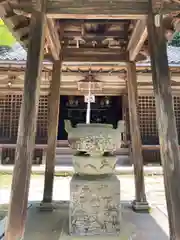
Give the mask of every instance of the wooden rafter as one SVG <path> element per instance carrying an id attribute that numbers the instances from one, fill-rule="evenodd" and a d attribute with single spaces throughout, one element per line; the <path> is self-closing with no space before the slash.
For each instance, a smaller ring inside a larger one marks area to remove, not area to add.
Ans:
<path id="1" fill-rule="evenodd" d="M 53 19 L 48 18 L 47 21 L 47 25 L 46 36 L 47 42 L 49 47 L 54 60 L 58 60 L 59 58 L 59 57 L 61 46 L 58 34 L 58 31 L 56 27 Z"/>
<path id="2" fill-rule="evenodd" d="M 1 18 L 4 22 L 13 35 L 21 45 L 25 48 L 27 48 L 28 41 L 29 27 L 29 19 L 24 16 L 19 16 L 14 13 L 13 10 L 7 1 L 1 1 L 0 4 L 0 16 Z"/>
<path id="3" fill-rule="evenodd" d="M 29 38 L 29 18 L 26 17 L 22 15 L 17 15 L 13 10 L 10 4 L 6 1 L 1 1 L 0 4 L 0 16 L 8 28 L 19 43 L 27 50 Z M 47 26 L 46 37 L 48 46 L 50 49 L 50 53 L 52 56 L 54 60 L 55 60 L 59 59 L 59 55 L 60 49 L 61 48 L 57 30 L 54 23 L 54 20 L 48 18 L 47 21 Z"/>
<path id="4" fill-rule="evenodd" d="M 129 60 L 131 61 L 135 61 L 137 56 L 141 49 L 147 37 L 147 26 L 146 28 L 147 22 L 147 18 L 145 17 L 144 19 L 140 20 L 138 20 L 135 26 L 130 39 L 128 45 L 127 50 L 129 53 Z"/>

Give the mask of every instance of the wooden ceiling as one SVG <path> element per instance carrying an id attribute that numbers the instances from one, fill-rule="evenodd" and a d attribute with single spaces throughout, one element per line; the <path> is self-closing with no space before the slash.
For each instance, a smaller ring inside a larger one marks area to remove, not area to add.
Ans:
<path id="1" fill-rule="evenodd" d="M 133 61 L 141 61 L 147 58 L 147 37 L 146 20 L 148 12 L 148 0 L 73 0 L 47 0 L 46 5 L 47 21 L 45 51 L 45 59 L 53 61 L 59 59 L 60 51 L 63 51 L 63 62 L 90 62 L 111 63 Z M 27 49 L 28 47 L 30 16 L 36 5 L 37 8 L 38 0 L 28 1 L 30 0 L 0 0 L 0 16 L 18 41 Z M 172 1 L 165 1 L 162 8 L 162 1 L 158 0 L 153 0 L 154 6 L 153 10 L 156 14 L 160 11 L 164 13 L 176 13 L 176 16 L 180 10 L 180 4 Z"/>

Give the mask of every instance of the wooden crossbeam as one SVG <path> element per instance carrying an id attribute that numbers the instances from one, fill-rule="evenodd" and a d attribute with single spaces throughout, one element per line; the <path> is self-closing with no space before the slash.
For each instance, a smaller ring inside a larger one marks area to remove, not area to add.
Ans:
<path id="1" fill-rule="evenodd" d="M 144 19 L 140 20 L 138 20 L 135 26 L 130 39 L 128 45 L 127 50 L 129 53 L 129 60 L 131 61 L 135 61 L 137 56 L 141 49 L 144 43 L 147 38 L 147 26 L 146 28 L 147 22 L 147 18 L 145 17 Z"/>
<path id="2" fill-rule="evenodd" d="M 94 33 L 84 33 L 83 35 L 81 30 L 77 31 L 66 31 L 65 29 L 64 36 L 66 38 L 83 37 L 89 38 L 93 38 L 98 40 L 98 39 L 100 40 L 106 38 L 104 37 L 111 38 L 115 38 L 117 37 L 119 39 L 123 39 L 124 37 L 124 31 L 117 31 L 119 30 L 113 31 L 106 31 L 106 32 L 102 34 Z"/>
<path id="3" fill-rule="evenodd" d="M 93 62 L 127 62 L 128 60 L 128 56 L 127 52 L 121 52 L 120 49 L 102 48 L 65 48 L 63 52 L 63 61 L 74 61 Z M 140 61 L 145 60 L 145 58 L 143 55 L 139 54 L 136 58 Z"/>
<path id="4" fill-rule="evenodd" d="M 93 47 L 89 48 L 88 47 L 84 48 L 77 48 L 71 47 L 73 48 L 69 47 L 71 48 L 67 48 L 63 50 L 63 54 L 66 55 L 81 55 L 79 54 L 91 55 L 102 54 L 100 55 L 113 54 L 118 55 L 122 53 L 120 47 L 119 49 L 117 48 L 95 48 L 97 47 L 91 48 Z"/>
<path id="5" fill-rule="evenodd" d="M 57 18 L 64 19 L 62 18 L 85 19 L 91 19 L 102 18 L 106 19 L 123 18 L 134 19 L 138 19 L 142 16 L 148 14 L 148 0 L 140 1 L 131 0 L 129 1 L 123 1 L 115 0 L 111 1 L 107 0 L 102 1 L 102 0 L 93 1 L 89 0 L 82 1 L 78 0 L 74 1 L 75 0 L 70 0 L 66 1 L 62 0 L 58 0 L 50 1 L 47 2 L 47 10 L 46 12 L 50 18 Z M 14 4 L 13 7 L 17 10 L 22 11 L 30 15 L 33 11 L 33 6 L 30 1 L 26 1 L 22 0 L 24 1 L 20 1 L 20 4 Z M 173 11 L 180 11 L 180 5 L 175 3 L 165 3 L 163 8 L 164 13 L 169 13 Z M 160 8 L 159 4 L 155 4 L 154 9 L 154 13 L 158 13 Z"/>

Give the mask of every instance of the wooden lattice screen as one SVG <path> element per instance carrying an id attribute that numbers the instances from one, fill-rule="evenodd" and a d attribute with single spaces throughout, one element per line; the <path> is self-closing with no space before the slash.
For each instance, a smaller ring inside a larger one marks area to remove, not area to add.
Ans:
<path id="1" fill-rule="evenodd" d="M 180 145 L 180 96 L 174 96 L 174 108 L 176 119 L 176 124 L 178 136 L 179 143 Z"/>
<path id="2" fill-rule="evenodd" d="M 6 95 L 0 97 L 0 141 L 11 143 L 16 143 L 17 134 L 18 128 L 19 117 L 22 98 L 22 95 Z M 48 103 L 48 97 L 46 96 L 41 96 L 40 99 L 39 106 L 39 110 L 37 124 L 37 136 L 36 141 L 39 143 L 45 142 L 47 139 L 47 121 L 48 107 L 47 109 Z"/>
<path id="3" fill-rule="evenodd" d="M 14 144 L 16 143 L 18 128 L 19 119 L 21 103 L 22 101 L 22 95 L 18 95 L 15 94 L 11 95 L 6 95 L 0 96 L 0 143 Z M 41 96 L 40 99 L 39 106 L 39 110 L 37 122 L 36 144 L 42 144 L 47 142 L 47 123 L 48 107 L 47 109 L 48 103 L 48 96 Z M 11 148 L 3 148 L 2 153 L 2 161 L 6 162 L 7 163 L 12 163 L 14 160 L 15 149 Z M 34 154 L 34 158 L 38 161 L 42 161 L 42 150 L 38 149 L 36 149 Z"/>
<path id="4" fill-rule="evenodd" d="M 0 143 L 9 143 L 15 144 L 16 142 L 18 127 L 19 117 L 22 98 L 22 95 L 12 94 L 14 95 L 4 95 L 0 96 Z M 154 145 L 158 144 L 158 133 L 156 124 L 155 101 L 154 96 L 139 96 L 138 101 L 139 112 L 140 122 L 140 126 L 142 141 L 144 145 Z M 46 143 L 47 139 L 47 130 L 48 100 L 48 96 L 41 96 L 40 98 L 38 119 L 37 122 L 37 132 L 36 143 Z M 178 133 L 180 133 L 180 100 L 180 96 L 174 96 L 174 108 L 176 117 L 176 121 Z M 11 164 L 14 160 L 14 148 L 3 148 L 2 157 L 3 161 Z M 151 158 L 154 161 L 159 161 L 159 151 L 144 151 L 144 158 L 148 158 L 147 161 L 149 162 Z M 42 150 L 36 148 L 35 153 L 35 159 L 42 159 Z M 179 135 L 179 143 L 180 141 L 180 134 Z"/>
<path id="5" fill-rule="evenodd" d="M 157 128 L 156 119 L 155 99 L 153 96 L 139 96 L 138 101 L 139 112 L 140 122 L 141 137 L 142 137 L 143 144 L 152 145 L 160 144 L 159 143 L 158 136 L 158 132 Z M 178 134 L 180 131 L 180 96 L 174 96 L 173 101 L 174 99 L 174 108 L 176 119 L 176 123 Z M 180 140 L 180 135 L 179 137 L 179 142 Z"/>
<path id="6" fill-rule="evenodd" d="M 142 140 L 143 145 L 158 145 L 159 143 L 157 126 L 156 121 L 156 119 L 155 98 L 152 96 L 139 96 L 138 101 L 139 114 L 140 122 L 140 128 Z M 144 150 L 143 153 L 144 161 L 147 162 L 160 162 L 160 155 L 159 150 Z M 179 142 L 180 144 L 180 96 L 174 96 L 173 101 L 174 99 L 174 108 L 176 119 L 177 133 L 178 131 L 179 137 L 178 135 Z"/>
<path id="7" fill-rule="evenodd" d="M 142 140 L 143 144 L 151 145 L 158 144 L 158 134 L 156 122 L 156 117 L 155 100 L 153 96 L 139 96 L 138 103 L 139 110 L 140 126 Z"/>

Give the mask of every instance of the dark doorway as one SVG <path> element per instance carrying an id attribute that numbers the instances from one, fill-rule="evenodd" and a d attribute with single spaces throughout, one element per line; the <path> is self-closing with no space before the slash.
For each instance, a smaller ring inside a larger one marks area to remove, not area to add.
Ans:
<path id="1" fill-rule="evenodd" d="M 60 99 L 59 123 L 58 132 L 58 137 L 57 135 L 58 140 L 66 140 L 67 138 L 67 134 L 64 128 L 64 121 L 65 119 L 69 119 L 74 127 L 77 123 L 85 123 L 86 119 L 86 109 L 87 105 L 84 101 L 84 96 L 61 96 Z M 91 122 L 94 123 L 106 123 L 113 124 L 114 127 L 116 127 L 119 120 L 122 120 L 122 97 L 120 96 L 112 96 L 108 97 L 104 96 L 99 96 L 95 98 L 96 102 L 91 104 Z"/>

